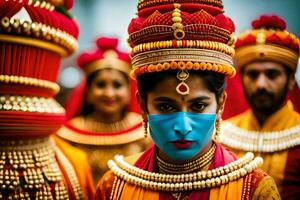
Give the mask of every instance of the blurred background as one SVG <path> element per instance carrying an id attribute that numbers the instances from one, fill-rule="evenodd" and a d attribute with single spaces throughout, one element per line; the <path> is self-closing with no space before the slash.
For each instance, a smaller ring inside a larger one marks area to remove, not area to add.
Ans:
<path id="1" fill-rule="evenodd" d="M 64 106 L 67 97 L 72 89 L 80 82 L 82 74 L 80 70 L 77 69 L 76 62 L 76 58 L 82 51 L 91 50 L 95 47 L 94 44 L 95 38 L 99 36 L 111 36 L 118 37 L 120 46 L 123 50 L 130 51 L 129 47 L 126 42 L 127 38 L 127 26 L 136 13 L 136 7 L 138 0 L 76 0 L 72 12 L 80 27 L 79 47 L 76 53 L 71 57 L 63 61 L 61 65 L 61 71 L 58 82 L 61 86 L 61 90 L 56 99 Z M 236 28 L 236 34 L 245 31 L 251 27 L 251 21 L 258 16 L 264 13 L 274 14 L 278 14 L 286 20 L 288 29 L 291 32 L 300 37 L 300 16 L 299 12 L 300 8 L 300 0 L 227 0 L 223 0 L 225 13 L 229 17 L 235 22 Z M 300 72 L 299 68 L 296 77 L 298 80 L 298 86 L 300 83 Z"/>

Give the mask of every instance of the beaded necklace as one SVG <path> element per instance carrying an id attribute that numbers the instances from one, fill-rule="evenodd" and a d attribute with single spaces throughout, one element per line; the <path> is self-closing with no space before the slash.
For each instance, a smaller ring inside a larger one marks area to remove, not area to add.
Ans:
<path id="1" fill-rule="evenodd" d="M 212 160 L 215 152 L 216 146 L 214 143 L 213 145 L 209 150 L 208 152 L 198 158 L 194 161 L 188 163 L 180 164 L 174 164 L 168 163 L 166 162 L 157 155 L 156 156 L 156 161 L 158 165 L 160 174 L 161 173 L 168 174 L 180 174 L 184 172 L 185 173 L 189 173 L 197 171 L 199 171 L 209 164 Z"/>
<path id="2" fill-rule="evenodd" d="M 227 183 L 238 179 L 250 173 L 261 165 L 263 161 L 261 157 L 254 158 L 254 153 L 246 153 L 243 157 L 226 165 L 212 170 L 204 171 L 200 171 L 192 173 L 182 174 L 181 175 L 165 174 L 149 172 L 136 167 L 128 163 L 124 160 L 123 156 L 116 155 L 114 160 L 109 160 L 108 165 L 112 172 L 119 178 L 131 184 L 142 187 L 146 189 L 154 190 L 159 191 L 176 192 L 196 190 L 213 188 Z"/>
<path id="3" fill-rule="evenodd" d="M 280 151 L 285 150 L 291 148 L 300 144 L 300 125 L 295 126 L 288 129 L 283 130 L 279 131 L 272 131 L 268 132 L 262 131 L 250 131 L 240 128 L 232 123 L 228 122 L 223 122 L 221 129 L 220 142 L 229 147 L 245 151 L 258 152 L 266 153 Z"/>

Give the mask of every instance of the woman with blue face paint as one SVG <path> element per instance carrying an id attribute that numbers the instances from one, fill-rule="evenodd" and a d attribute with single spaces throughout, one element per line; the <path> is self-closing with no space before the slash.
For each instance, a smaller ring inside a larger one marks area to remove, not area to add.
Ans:
<path id="1" fill-rule="evenodd" d="M 138 87 L 138 97 L 143 114 L 145 132 L 150 134 L 154 143 L 152 147 L 143 153 L 125 158 L 118 156 L 107 163 L 110 169 L 101 180 L 98 186 L 95 199 L 126 199 L 149 200 L 193 199 L 209 200 L 218 199 L 222 200 L 251 199 L 280 199 L 274 180 L 258 168 L 262 161 L 260 157 L 254 157 L 251 152 L 239 159 L 230 151 L 217 142 L 221 117 L 226 98 L 225 89 L 225 77 L 231 77 L 236 73 L 232 63 L 233 48 L 230 46 L 234 29 L 233 22 L 223 14 L 221 1 L 186 0 L 175 4 L 171 1 L 140 1 L 138 7 L 138 17 L 132 20 L 129 26 L 129 42 L 132 47 L 132 76 L 137 79 Z"/>

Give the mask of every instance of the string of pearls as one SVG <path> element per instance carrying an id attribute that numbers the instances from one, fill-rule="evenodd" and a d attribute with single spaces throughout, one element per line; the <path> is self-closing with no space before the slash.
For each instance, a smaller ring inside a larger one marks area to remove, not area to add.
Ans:
<path id="1" fill-rule="evenodd" d="M 273 152 L 280 151 L 291 148 L 300 144 L 300 125 L 295 126 L 284 130 L 267 132 L 265 131 L 249 131 L 238 127 L 232 123 L 228 122 L 223 122 L 221 129 L 220 142 L 231 148 L 239 149 L 244 151 L 261 152 Z"/>
<path id="2" fill-rule="evenodd" d="M 162 174 L 150 172 L 143 170 L 131 165 L 125 161 L 124 162 L 123 156 L 117 155 L 115 157 L 115 161 L 111 160 L 108 162 L 108 166 L 115 175 L 121 179 L 125 180 L 127 182 L 147 189 L 163 191 L 181 191 L 194 190 L 205 189 L 219 186 L 238 179 L 250 173 L 263 163 L 263 159 L 259 157 L 254 158 L 253 153 L 247 153 L 245 156 L 237 160 L 222 167 L 217 168 L 212 170 L 195 172 L 195 173 L 177 175 L 169 174 Z"/>

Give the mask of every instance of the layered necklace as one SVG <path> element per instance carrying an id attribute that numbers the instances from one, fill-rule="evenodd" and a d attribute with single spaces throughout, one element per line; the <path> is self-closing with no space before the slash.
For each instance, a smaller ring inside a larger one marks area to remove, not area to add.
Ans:
<path id="1" fill-rule="evenodd" d="M 173 164 L 166 162 L 156 154 L 156 162 L 158 166 L 158 169 L 159 173 L 166 174 L 175 174 L 190 173 L 202 170 L 208 170 L 209 166 L 211 163 L 213 159 L 215 152 L 216 146 L 214 142 L 212 146 L 212 147 L 203 155 L 191 162 L 180 164 Z M 172 196 L 177 200 L 184 200 L 188 199 L 188 193 L 180 192 L 171 192 Z"/>
<path id="2" fill-rule="evenodd" d="M 245 151 L 267 153 L 285 150 L 296 146 L 300 144 L 300 125 L 295 126 L 284 130 L 267 132 L 265 131 L 250 131 L 240 128 L 232 123 L 230 122 L 223 122 L 221 129 L 220 142 L 229 147 Z"/>
<path id="3" fill-rule="evenodd" d="M 216 147 L 216 146 L 214 143 L 211 148 L 206 153 L 195 160 L 191 162 L 180 164 L 173 164 L 165 162 L 164 160 L 157 155 L 156 156 L 156 162 L 158 166 L 159 170 L 160 173 L 167 174 L 175 174 L 190 173 L 201 170 L 208 167 L 208 166 L 211 162 L 213 159 Z"/>
<path id="4" fill-rule="evenodd" d="M 175 192 L 183 192 L 187 191 L 207 189 L 220 186 L 236 180 L 250 173 L 261 165 L 263 161 L 261 157 L 254 158 L 254 153 L 246 153 L 244 156 L 224 166 L 215 169 L 209 170 L 203 170 L 190 173 L 174 174 L 167 174 L 151 172 L 144 170 L 130 164 L 124 160 L 123 156 L 117 154 L 114 159 L 109 161 L 108 165 L 112 172 L 119 178 L 124 181 L 129 183 L 146 189 L 158 191 Z"/>

